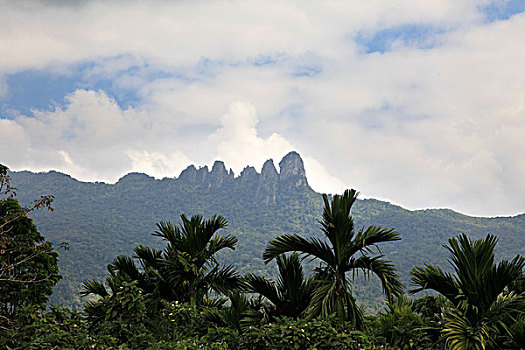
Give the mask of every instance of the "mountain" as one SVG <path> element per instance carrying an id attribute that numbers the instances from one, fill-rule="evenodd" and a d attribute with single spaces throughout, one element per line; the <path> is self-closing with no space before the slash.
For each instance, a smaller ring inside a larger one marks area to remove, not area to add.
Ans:
<path id="1" fill-rule="evenodd" d="M 163 243 L 151 235 L 156 229 L 155 224 L 162 220 L 178 223 L 180 214 L 209 216 L 220 214 L 228 220 L 230 233 L 239 239 L 237 250 L 221 255 L 221 262 L 232 263 L 243 273 L 251 272 L 268 275 L 275 273 L 274 264 L 265 265 L 262 260 L 262 253 L 267 242 L 278 235 L 288 233 L 321 237 L 318 221 L 322 213 L 322 197 L 309 186 L 301 157 L 294 151 L 279 161 L 279 172 L 271 159 L 265 163 L 260 173 L 248 165 L 238 177 L 219 160 L 214 163 L 211 170 L 206 166 L 198 169 L 191 164 L 176 178 L 155 179 L 145 174 L 137 173 L 127 174 L 114 184 L 80 182 L 67 175 L 53 171 L 45 173 L 34 173 L 26 171 L 9 173 L 18 191 L 20 203 L 29 203 L 36 195 L 55 195 L 54 212 L 35 212 L 33 217 L 39 229 L 48 240 L 56 243 L 64 241 L 69 242 L 70 250 L 60 253 L 60 265 L 63 279 L 55 288 L 51 302 L 80 307 L 83 302 L 77 293 L 84 279 L 105 279 L 107 265 L 119 254 L 131 255 L 134 247 L 140 244 L 161 247 Z M 441 246 L 448 238 L 463 232 L 477 239 L 489 233 L 499 235 L 498 258 L 507 259 L 525 251 L 525 214 L 513 217 L 485 218 L 469 217 L 447 209 L 410 211 L 384 201 L 365 199 L 355 203 L 353 214 L 357 227 L 373 224 L 397 229 L 403 240 L 382 246 L 384 254 L 396 264 L 404 281 L 409 281 L 409 273 L 413 266 L 427 262 L 445 265 L 447 253 Z M 381 302 L 380 289 L 375 281 L 359 280 L 354 287 L 359 300 L 373 306 Z"/>

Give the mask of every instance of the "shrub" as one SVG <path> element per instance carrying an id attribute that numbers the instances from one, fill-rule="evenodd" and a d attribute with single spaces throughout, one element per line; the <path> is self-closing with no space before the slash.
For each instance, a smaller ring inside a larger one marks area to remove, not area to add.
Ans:
<path id="1" fill-rule="evenodd" d="M 358 350 L 364 348 L 371 349 L 372 344 L 369 344 L 367 337 L 361 331 L 341 331 L 335 326 L 335 321 L 333 318 L 327 319 L 318 319 L 309 321 L 303 320 L 294 320 L 286 318 L 280 318 L 276 323 L 272 323 L 258 327 L 253 327 L 246 332 L 241 336 L 239 348 L 242 349 L 341 349 Z"/>
<path id="2" fill-rule="evenodd" d="M 21 317 L 22 326 L 10 333 L 8 337 L 0 339 L 0 347 L 8 349 L 32 350 L 43 349 L 106 349 L 115 348 L 118 344 L 117 339 L 106 335 L 100 335 L 96 336 L 89 333 L 87 324 L 79 313 L 66 308 L 55 307 L 51 307 L 49 311 L 43 312 L 35 307 L 22 309 Z"/>

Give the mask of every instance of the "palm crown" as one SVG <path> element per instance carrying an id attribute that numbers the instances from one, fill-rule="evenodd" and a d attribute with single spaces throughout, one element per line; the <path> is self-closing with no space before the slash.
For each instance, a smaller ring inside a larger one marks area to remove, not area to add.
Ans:
<path id="1" fill-rule="evenodd" d="M 227 227 L 227 221 L 221 216 L 214 216 L 208 220 L 203 220 L 202 216 L 198 215 L 193 216 L 189 220 L 183 213 L 180 226 L 175 226 L 168 222 L 161 222 L 157 225 L 159 230 L 154 234 L 166 240 L 168 244 L 164 252 L 164 257 L 160 263 L 165 278 L 170 285 L 179 286 L 188 292 L 189 300 L 192 305 L 199 303 L 209 290 L 225 294 L 229 291 L 239 286 L 239 277 L 232 266 L 228 265 L 221 268 L 216 260 L 215 255 L 222 249 L 234 249 L 238 239 L 228 235 L 224 236 L 216 234 L 218 230 Z"/>
<path id="2" fill-rule="evenodd" d="M 380 279 L 384 291 L 388 299 L 402 294 L 403 287 L 392 263 L 381 254 L 370 256 L 379 243 L 400 240 L 399 234 L 392 229 L 387 229 L 377 226 L 364 227 L 355 232 L 353 220 L 350 211 L 357 198 L 358 194 L 355 190 L 346 190 L 343 195 L 336 195 L 329 201 L 327 195 L 323 195 L 324 207 L 321 228 L 327 240 L 323 240 L 315 238 L 306 238 L 293 234 L 287 234 L 270 241 L 265 250 L 263 257 L 266 263 L 286 252 L 297 251 L 305 257 L 311 257 L 319 261 L 320 265 L 315 274 L 314 279 L 316 286 L 308 311 L 309 318 L 319 315 L 327 316 L 335 311 L 343 323 L 347 316 L 357 328 L 362 324 L 362 315 L 357 307 L 351 291 L 352 280 L 347 276 L 347 272 L 363 272 L 367 278 L 372 273 Z"/>
<path id="3" fill-rule="evenodd" d="M 187 218 L 183 213 L 179 227 L 164 221 L 157 224 L 158 230 L 153 234 L 167 241 L 167 245 L 163 251 L 143 246 L 136 247 L 134 251 L 140 267 L 135 264 L 134 260 L 126 256 L 118 256 L 108 267 L 110 275 L 106 280 L 106 284 L 114 294 L 117 289 L 123 282 L 136 281 L 139 288 L 160 300 L 175 301 L 189 301 L 193 308 L 202 304 L 210 291 L 225 294 L 240 286 L 240 279 L 237 273 L 231 265 L 220 267 L 215 256 L 222 248 L 234 249 L 238 239 L 232 236 L 217 234 L 217 231 L 227 226 L 226 220 L 221 216 L 214 216 L 208 220 L 204 220 L 202 216 L 198 215 Z M 96 294 L 102 297 L 110 296 L 103 284 L 97 281 L 85 281 L 82 295 Z M 89 305 L 94 309 L 96 302 Z"/>
<path id="4" fill-rule="evenodd" d="M 444 272 L 441 268 L 428 264 L 421 267 L 415 267 L 412 272 L 412 283 L 417 287 L 410 291 L 414 293 L 427 289 L 431 289 L 437 291 L 449 300 L 453 306 L 446 315 L 444 328 L 441 333 L 453 349 L 484 349 L 494 343 L 502 331 L 506 330 L 516 315 L 525 312 L 525 294 L 509 289 L 523 278 L 522 271 L 525 266 L 525 258 L 518 255 L 511 261 L 504 260 L 496 264 L 494 257 L 494 249 L 498 239 L 492 235 L 488 235 L 483 239 L 472 241 L 463 234 L 458 237 L 449 239 L 449 245 L 443 245 L 450 253 L 450 263 L 455 274 Z"/>
<path id="5" fill-rule="evenodd" d="M 310 303 L 315 286 L 311 279 L 305 279 L 303 269 L 298 254 L 294 253 L 288 256 L 283 255 L 277 256 L 277 262 L 279 273 L 276 283 L 263 277 L 253 274 L 248 274 L 245 278 L 248 292 L 256 293 L 262 295 L 273 304 L 273 316 L 299 317 L 305 310 Z"/>

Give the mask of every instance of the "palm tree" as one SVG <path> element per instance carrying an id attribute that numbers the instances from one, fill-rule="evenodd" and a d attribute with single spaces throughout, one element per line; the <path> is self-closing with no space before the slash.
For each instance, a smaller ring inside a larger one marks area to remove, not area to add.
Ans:
<path id="1" fill-rule="evenodd" d="M 353 272 L 352 276 L 361 271 L 368 278 L 372 273 L 379 278 L 382 284 L 383 290 L 389 300 L 402 294 L 403 287 L 392 263 L 381 254 L 371 256 L 373 250 L 380 243 L 400 240 L 399 234 L 392 229 L 387 229 L 377 226 L 362 227 L 356 234 L 354 224 L 350 211 L 357 198 L 358 194 L 354 189 L 345 191 L 343 195 L 337 195 L 329 202 L 327 195 L 323 195 L 324 204 L 323 217 L 321 224 L 322 231 L 328 241 L 314 238 L 306 238 L 293 234 L 286 234 L 270 241 L 265 250 L 263 257 L 266 263 L 284 253 L 294 251 L 298 252 L 305 257 L 311 257 L 320 261 L 320 266 L 316 270 L 314 278 L 316 286 L 308 311 L 309 318 L 321 315 L 325 317 L 335 312 L 343 325 L 347 317 L 356 327 L 361 328 L 363 317 L 357 306 L 351 290 L 352 280 L 348 273 Z"/>
<path id="2" fill-rule="evenodd" d="M 95 295 L 100 298 L 97 300 L 87 300 L 84 310 L 88 323 L 91 328 L 101 324 L 106 320 L 107 312 L 107 301 L 116 296 L 120 288 L 127 282 L 137 281 L 137 283 L 143 285 L 144 280 L 143 275 L 136 267 L 134 263 L 129 257 L 121 255 L 114 259 L 114 261 L 107 267 L 109 275 L 105 280 L 105 284 L 96 280 L 87 280 L 83 282 L 82 290 L 80 292 L 81 296 Z M 122 272 L 115 267 L 120 265 L 124 269 L 130 270 L 130 275 Z M 109 289 L 108 292 L 106 285 Z"/>
<path id="3" fill-rule="evenodd" d="M 160 267 L 159 271 L 169 285 L 186 291 L 186 296 L 192 307 L 202 303 L 204 298 L 211 291 L 224 294 L 240 286 L 239 276 L 231 265 L 220 267 L 215 256 L 220 250 L 228 248 L 234 250 L 238 239 L 229 235 L 222 236 L 215 233 L 228 225 L 226 221 L 222 216 L 215 216 L 205 221 L 201 215 L 195 215 L 189 219 L 182 213 L 180 226 L 175 226 L 168 222 L 161 222 L 157 224 L 158 230 L 154 235 L 160 237 L 168 243 L 164 251 L 163 256 L 159 263 Z"/>
<path id="4" fill-rule="evenodd" d="M 523 349 L 523 344 L 525 344 L 525 312 L 519 317 L 517 318 L 515 323 L 510 326 L 509 331 L 510 334 L 505 344 L 509 350 L 514 349 Z M 525 295 L 525 271 L 524 271 L 521 278 L 518 279 L 509 286 L 509 291 L 520 294 Z"/>
<path id="5" fill-rule="evenodd" d="M 221 300 L 214 305 L 205 307 L 202 313 L 206 319 L 223 327 L 227 327 L 241 331 L 243 330 L 242 318 L 246 316 L 246 313 L 256 309 L 257 307 L 255 299 L 250 299 L 247 295 L 242 293 L 238 290 L 234 290 L 228 293 L 229 304 L 226 307 L 225 304 L 228 300 Z"/>
<path id="6" fill-rule="evenodd" d="M 452 305 L 445 314 L 445 320 L 442 335 L 452 350 L 474 349 L 487 349 L 502 344 L 504 340 L 498 337 L 505 337 L 509 326 L 519 314 L 525 312 L 525 294 L 507 288 L 513 285 L 522 278 L 522 271 L 525 266 L 525 258 L 518 255 L 511 261 L 504 260 L 496 264 L 494 260 L 494 248 L 498 239 L 492 235 L 488 235 L 483 239 L 472 241 L 462 233 L 459 237 L 449 239 L 448 244 L 443 246 L 451 253 L 449 261 L 455 274 L 444 272 L 441 268 L 428 264 L 414 268 L 412 272 L 412 283 L 417 287 L 410 292 L 414 293 L 429 289 L 435 290 L 449 300 Z"/>
<path id="7" fill-rule="evenodd" d="M 213 216 L 210 220 L 205 220 L 199 215 L 192 216 L 189 220 L 183 213 L 179 227 L 167 222 L 161 222 L 157 224 L 158 230 L 153 234 L 160 237 L 168 243 L 164 250 L 158 250 L 143 246 L 139 246 L 134 249 L 134 258 L 138 260 L 140 266 L 137 266 L 132 258 L 125 256 L 119 256 L 107 267 L 110 275 L 106 280 L 106 284 L 114 293 L 123 282 L 137 281 L 137 286 L 155 300 L 178 301 L 190 302 L 193 308 L 203 304 L 211 291 L 218 293 L 226 294 L 231 290 L 240 286 L 240 277 L 231 265 L 220 267 L 215 256 L 222 248 L 234 249 L 238 239 L 230 235 L 220 236 L 217 231 L 227 226 L 226 220 L 221 216 Z M 86 281 L 83 286 L 82 295 L 96 294 L 104 298 L 111 296 L 102 283 L 95 281 Z M 88 302 L 93 310 L 96 303 Z M 153 306 L 160 307 L 160 303 L 154 303 Z"/>
<path id="8" fill-rule="evenodd" d="M 273 304 L 271 315 L 276 316 L 284 316 L 296 318 L 300 316 L 306 309 L 310 302 L 314 291 L 314 282 L 310 279 L 304 279 L 304 275 L 298 254 L 294 253 L 287 257 L 284 254 L 277 257 L 277 263 L 279 272 L 279 276 L 276 282 L 270 281 L 263 277 L 249 273 L 245 278 L 247 292 L 260 294 Z"/>

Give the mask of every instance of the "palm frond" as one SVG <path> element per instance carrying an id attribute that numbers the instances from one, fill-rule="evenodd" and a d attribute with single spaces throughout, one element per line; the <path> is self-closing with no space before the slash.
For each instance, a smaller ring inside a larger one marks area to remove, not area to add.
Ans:
<path id="1" fill-rule="evenodd" d="M 178 227 L 174 226 L 171 222 L 167 221 L 161 221 L 156 224 L 158 230 L 151 235 L 160 237 L 164 240 L 169 242 L 169 244 L 177 244 L 177 242 L 180 242 L 181 233 Z M 181 249 L 177 245 L 176 249 Z"/>
<path id="2" fill-rule="evenodd" d="M 214 216 L 208 220 L 203 220 L 202 215 L 195 215 L 188 219 L 183 213 L 181 216 L 181 225 L 180 227 L 183 249 L 189 252 L 196 253 L 204 251 L 210 240 L 217 231 L 227 227 L 227 220 L 221 216 Z"/>
<path id="3" fill-rule="evenodd" d="M 86 280 L 85 282 L 84 280 L 80 293 L 82 296 L 86 296 L 92 294 L 97 295 L 101 297 L 105 297 L 110 295 L 109 294 L 105 287 L 101 282 L 94 280 Z"/>
<path id="4" fill-rule="evenodd" d="M 525 315 L 525 295 L 511 292 L 509 293 L 502 293 L 497 297 L 496 301 L 492 303 L 489 309 L 482 315 L 484 319 L 502 328 L 506 332 L 510 335 L 509 326 L 515 323 L 520 316 Z"/>
<path id="5" fill-rule="evenodd" d="M 223 297 L 216 297 L 214 298 L 204 298 L 202 302 L 202 307 L 207 308 L 212 308 L 219 309 L 223 307 L 227 303 L 228 299 Z"/>
<path id="6" fill-rule="evenodd" d="M 412 285 L 418 286 L 408 292 L 415 293 L 428 289 L 433 289 L 441 294 L 454 304 L 458 303 L 457 297 L 460 293 L 460 292 L 454 278 L 450 273 L 446 273 L 441 270 L 441 268 L 426 263 L 423 267 L 419 266 L 414 267 L 411 273 Z"/>
<path id="7" fill-rule="evenodd" d="M 120 255 L 115 258 L 112 263 L 108 265 L 108 271 L 126 275 L 131 280 L 140 280 L 142 276 L 136 265 L 132 259 L 128 256 Z"/>
<path id="8" fill-rule="evenodd" d="M 508 287 L 510 291 L 513 291 L 517 293 L 525 293 L 525 272 L 522 272 L 521 276 L 519 277 L 515 280 L 510 283 Z M 519 255 L 514 259 L 519 258 L 523 259 L 523 257 Z"/>
<path id="9" fill-rule="evenodd" d="M 343 316 L 343 320 L 349 321 L 352 325 L 358 329 L 361 329 L 364 323 L 364 317 L 355 300 L 355 299 L 348 288 L 338 288 L 337 280 L 315 280 L 317 284 L 312 296 L 312 299 L 305 313 L 307 319 L 311 319 L 320 316 L 325 318 L 333 314 L 336 314 L 342 311 Z M 342 305 L 342 310 L 340 308 Z"/>
<path id="10" fill-rule="evenodd" d="M 312 319 L 318 316 L 327 317 L 332 314 L 336 312 L 336 299 L 335 295 L 336 287 L 336 280 L 324 280 L 326 281 L 319 280 L 315 280 L 316 285 L 315 289 L 313 293 L 311 302 L 306 312 L 307 319 Z"/>
<path id="11" fill-rule="evenodd" d="M 216 267 L 203 276 L 202 281 L 201 279 L 200 284 L 208 285 L 211 289 L 219 293 L 227 295 L 227 293 L 237 288 L 241 285 L 240 280 L 240 276 L 232 265 L 227 265 L 221 268 Z"/>
<path id="12" fill-rule="evenodd" d="M 275 305 L 280 303 L 281 297 L 275 285 L 272 281 L 268 280 L 264 277 L 253 274 L 247 274 L 244 278 L 247 288 L 247 292 L 252 293 L 256 293 L 262 295 Z"/>
<path id="13" fill-rule="evenodd" d="M 304 279 L 304 274 L 298 254 L 294 253 L 289 256 L 281 255 L 277 257 L 277 262 L 279 273 L 277 283 L 262 277 L 250 274 L 245 277 L 248 292 L 256 293 L 263 296 L 271 302 L 274 306 L 275 316 L 299 317 L 309 305 L 314 288 L 313 281 Z"/>
<path id="14" fill-rule="evenodd" d="M 347 190 L 341 195 L 335 195 L 330 203 L 327 196 L 323 195 L 324 206 L 322 220 L 320 223 L 322 230 L 336 251 L 336 256 L 339 248 L 345 246 L 349 240 L 352 240 L 354 233 L 354 223 L 350 213 L 352 207 L 358 196 L 358 192 L 352 189 L 353 190 Z"/>
<path id="15" fill-rule="evenodd" d="M 296 317 L 300 315 L 309 304 L 315 287 L 315 285 L 311 278 L 305 279 L 302 265 L 298 253 L 293 253 L 288 256 L 282 255 L 277 258 L 279 273 L 277 284 L 279 290 L 282 298 L 286 301 L 283 306 L 283 310 L 282 314 L 285 316 Z"/>
<path id="16" fill-rule="evenodd" d="M 239 240 L 235 237 L 228 235 L 224 236 L 218 235 L 209 240 L 208 247 L 207 247 L 205 255 L 209 258 L 213 256 L 218 252 L 223 249 L 228 249 L 235 250 L 235 247 L 238 241 Z"/>
<path id="17" fill-rule="evenodd" d="M 396 241 L 401 240 L 400 234 L 394 230 L 396 229 L 389 229 L 379 226 L 370 225 L 366 228 L 359 231 L 355 238 L 355 250 L 350 253 L 353 254 L 360 250 L 366 249 L 368 252 L 371 247 L 375 247 L 379 249 L 377 245 L 378 243 L 382 243 Z"/>
<path id="18" fill-rule="evenodd" d="M 295 251 L 305 255 L 315 257 L 332 266 L 336 265 L 336 260 L 333 251 L 327 243 L 315 238 L 306 239 L 300 236 L 292 234 L 285 234 L 274 239 L 268 243 L 263 255 L 263 258 L 266 264 L 278 256 L 285 253 Z"/>
<path id="19" fill-rule="evenodd" d="M 371 273 L 375 275 L 380 279 L 384 293 L 386 294 L 388 300 L 393 300 L 394 297 L 397 297 L 403 294 L 404 286 L 401 282 L 394 266 L 390 261 L 383 258 L 383 256 L 371 257 L 364 255 L 358 258 L 349 260 L 348 269 L 359 269 L 363 271 L 367 274 Z"/>
<path id="20" fill-rule="evenodd" d="M 235 291 L 229 293 L 228 297 L 230 302 L 229 306 L 216 307 L 212 309 L 208 308 L 208 310 L 212 312 L 210 314 L 215 317 L 215 322 L 231 328 L 241 330 L 241 320 L 245 317 L 246 313 L 250 308 L 250 302 L 244 294 Z M 207 311 L 205 308 L 205 312 Z"/>
<path id="21" fill-rule="evenodd" d="M 135 255 L 133 257 L 139 260 L 141 264 L 143 269 L 147 269 L 149 267 L 157 268 L 159 260 L 162 258 L 162 251 L 145 246 L 139 244 L 134 250 Z"/>
<path id="22" fill-rule="evenodd" d="M 491 334 L 493 330 L 489 325 L 485 324 L 472 325 L 462 312 L 454 308 L 447 311 L 445 318 L 445 322 L 442 334 L 451 350 L 463 350 L 467 349 L 480 350 L 485 350 L 491 341 Z"/>
<path id="23" fill-rule="evenodd" d="M 439 268 L 429 265 L 415 268 L 412 272 L 412 283 L 419 286 L 415 291 L 435 289 L 453 303 L 446 315 L 442 333 L 451 349 L 484 349 L 489 347 L 512 343 L 513 335 L 510 329 L 525 313 L 525 295 L 515 291 L 516 284 L 523 276 L 523 269 L 525 265 L 525 261 L 520 255 L 510 261 L 504 260 L 495 265 L 494 250 L 498 238 L 488 234 L 485 238 L 472 241 L 466 235 L 462 234 L 457 237 L 449 239 L 447 249 L 450 253 L 449 261 L 455 271 L 455 276 L 443 273 Z"/>

